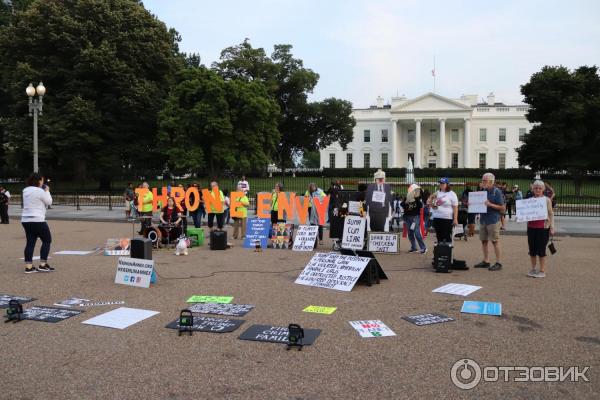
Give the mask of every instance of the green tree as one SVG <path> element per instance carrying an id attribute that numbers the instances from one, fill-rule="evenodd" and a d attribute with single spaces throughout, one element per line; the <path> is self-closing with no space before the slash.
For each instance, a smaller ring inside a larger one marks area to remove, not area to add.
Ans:
<path id="1" fill-rule="evenodd" d="M 561 66 L 557 67 L 546 66 L 539 72 L 533 74 L 529 82 L 521 87 L 525 103 L 531 105 L 526 118 L 535 125 L 525 139 L 524 144 L 517 150 L 519 163 L 537 170 L 545 169 L 553 171 L 568 170 L 577 178 L 579 184 L 585 172 L 600 169 L 600 100 L 600 80 L 597 67 L 582 66 L 573 71 Z"/>
<path id="2" fill-rule="evenodd" d="M 320 166 L 320 153 L 317 151 L 308 151 L 303 153 L 301 158 L 299 161 L 297 166 L 301 168 L 319 168 Z"/>
<path id="3" fill-rule="evenodd" d="M 253 48 L 247 38 L 243 43 L 224 49 L 219 62 L 213 64 L 212 68 L 227 80 L 261 81 L 280 107 L 278 126 L 281 137 L 277 149 L 277 160 L 283 172 L 287 166 L 291 166 L 293 158 L 307 151 L 315 151 L 338 141 L 343 148 L 352 141 L 352 129 L 356 122 L 351 115 L 352 109 L 351 103 L 333 98 L 318 102 L 308 102 L 308 96 L 317 85 L 319 75 L 310 69 L 305 68 L 302 60 L 293 57 L 290 45 L 275 45 L 270 58 L 262 48 Z"/>
<path id="4" fill-rule="evenodd" d="M 174 73 L 185 61 L 178 51 L 177 42 L 180 38 L 176 31 L 167 29 L 165 25 L 145 9 L 139 0 L 37 0 L 23 10 L 14 10 L 11 22 L 0 29 L 0 85 L 7 94 L 0 99 L 0 110 L 5 109 L 8 117 L 4 119 L 5 137 L 17 160 L 31 159 L 31 121 L 26 118 L 27 107 L 24 89 L 28 83 L 43 81 L 48 90 L 44 100 L 44 115 L 40 119 L 40 166 L 45 171 L 79 179 L 98 178 L 105 187 L 111 178 L 122 173 L 131 174 L 144 174 L 161 170 L 165 162 L 156 148 L 156 117 L 168 92 Z"/>

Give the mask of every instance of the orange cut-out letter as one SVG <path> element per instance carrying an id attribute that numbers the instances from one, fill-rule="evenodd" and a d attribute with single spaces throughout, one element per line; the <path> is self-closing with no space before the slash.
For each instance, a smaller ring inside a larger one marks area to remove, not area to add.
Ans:
<path id="1" fill-rule="evenodd" d="M 153 198 L 153 210 L 156 211 L 160 209 L 160 207 L 165 207 L 167 204 L 168 194 L 167 187 L 163 186 L 161 190 L 161 194 L 162 195 L 158 196 L 158 189 L 156 188 L 152 188 Z M 161 202 L 160 206 L 158 205 L 159 201 Z"/>
<path id="2" fill-rule="evenodd" d="M 135 192 L 138 196 L 138 202 L 137 206 L 139 211 L 141 211 L 143 206 L 143 199 L 145 196 L 149 191 L 147 188 L 135 188 Z"/>
<path id="3" fill-rule="evenodd" d="M 218 187 L 212 188 L 212 193 L 207 189 L 202 189 L 203 197 L 205 204 L 205 208 L 207 211 L 207 213 L 212 213 L 213 208 L 218 212 L 223 212 L 223 202 L 221 201 L 220 194 Z"/>
<path id="4" fill-rule="evenodd" d="M 244 195 L 244 193 L 243 192 L 239 192 L 235 191 L 237 192 L 232 192 L 230 198 L 230 214 L 232 218 L 242 218 L 243 216 L 242 212 L 237 209 L 240 207 L 244 207 L 240 200 Z"/>
<path id="5" fill-rule="evenodd" d="M 175 207 L 176 207 L 178 211 L 182 212 L 183 211 L 183 207 L 181 205 L 182 199 L 183 201 L 185 196 L 185 192 L 184 188 L 178 187 L 172 187 L 171 190 L 171 197 L 173 197 L 175 202 Z"/>
<path id="6" fill-rule="evenodd" d="M 195 187 L 189 187 L 186 192 L 185 201 L 185 205 L 187 209 L 191 212 L 197 210 L 200 204 L 200 198 L 198 189 Z M 195 195 L 194 196 L 194 202 L 193 205 L 190 201 L 191 194 Z"/>
<path id="7" fill-rule="evenodd" d="M 266 218 L 270 219 L 270 210 L 271 206 L 272 194 L 270 193 L 258 193 L 257 198 L 257 214 L 256 214 L 258 218 Z"/>
<path id="8" fill-rule="evenodd" d="M 296 195 L 292 192 L 279 192 L 278 197 L 278 219 L 283 220 L 285 211 L 287 214 L 287 219 L 294 220 L 294 202 Z"/>
<path id="9" fill-rule="evenodd" d="M 330 196 L 328 195 L 329 196 L 325 196 L 322 202 L 321 201 L 318 197 L 315 197 L 313 203 L 316 209 L 317 214 L 319 219 L 319 225 L 325 225 L 327 209 L 328 207 Z"/>
<path id="10" fill-rule="evenodd" d="M 309 203 L 309 199 L 307 197 L 301 196 L 297 196 L 295 199 L 296 210 L 300 224 L 304 224 L 303 225 L 307 223 Z"/>

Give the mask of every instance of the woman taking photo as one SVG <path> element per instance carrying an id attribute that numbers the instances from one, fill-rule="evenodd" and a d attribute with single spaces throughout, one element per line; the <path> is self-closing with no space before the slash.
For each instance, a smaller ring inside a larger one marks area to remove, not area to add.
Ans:
<path id="1" fill-rule="evenodd" d="M 544 195 L 546 187 L 542 180 L 537 180 L 532 184 L 533 198 L 545 198 L 547 205 L 547 217 L 543 220 L 529 221 L 527 225 L 527 232 L 529 252 L 532 269 L 527 275 L 536 278 L 545 278 L 546 256 L 546 249 L 550 236 L 554 234 L 554 216 L 552 208 L 552 202 L 550 198 Z M 536 268 L 536 263 L 538 257 L 539 259 L 539 272 Z"/>
<path id="2" fill-rule="evenodd" d="M 456 194 L 451 190 L 448 178 L 441 178 L 439 181 L 439 188 L 437 192 L 433 194 L 429 202 L 432 209 L 433 224 L 436 234 L 437 242 L 440 243 L 444 241 L 448 243 L 452 243 L 452 230 L 454 225 L 458 225 L 458 199 Z"/>
<path id="3" fill-rule="evenodd" d="M 55 269 L 50 266 L 47 262 L 52 240 L 50 229 L 45 219 L 47 207 L 52 204 L 52 198 L 50 194 L 50 188 L 44 184 L 44 177 L 37 173 L 33 173 L 27 180 L 27 186 L 23 191 L 22 196 L 23 206 L 21 222 L 26 234 L 26 246 L 24 251 L 25 269 L 25 273 L 46 272 L 51 272 Z M 40 265 L 36 269 L 32 264 L 33 254 L 38 237 L 42 242 L 40 253 Z"/>

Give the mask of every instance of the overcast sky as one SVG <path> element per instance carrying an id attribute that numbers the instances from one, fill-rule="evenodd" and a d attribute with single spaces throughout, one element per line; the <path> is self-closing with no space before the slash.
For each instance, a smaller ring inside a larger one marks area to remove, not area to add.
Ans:
<path id="1" fill-rule="evenodd" d="M 434 55 L 436 62 L 436 93 L 456 99 L 463 94 L 478 94 L 481 99 L 493 90 L 497 100 L 512 104 L 522 102 L 519 87 L 544 65 L 564 65 L 571 68 L 581 65 L 600 65 L 600 0 L 534 0 L 467 1 L 385 0 L 368 1 L 350 0 L 236 0 L 214 1 L 182 0 L 144 0 L 145 6 L 168 26 L 177 29 L 182 36 L 181 51 L 200 53 L 203 64 L 208 65 L 219 58 L 221 49 L 249 38 L 253 47 L 262 47 L 270 54 L 275 43 L 293 44 L 294 55 L 304 60 L 305 66 L 320 74 L 320 79 L 312 98 L 318 100 L 328 97 L 337 97 L 352 101 L 355 107 L 365 107 L 375 103 L 375 98 L 381 94 L 387 101 L 397 94 L 415 97 L 433 90 L 432 68 Z"/>

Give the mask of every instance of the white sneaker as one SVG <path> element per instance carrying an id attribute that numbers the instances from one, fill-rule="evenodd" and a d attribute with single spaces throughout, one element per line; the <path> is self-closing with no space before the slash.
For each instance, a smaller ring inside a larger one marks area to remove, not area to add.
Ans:
<path id="1" fill-rule="evenodd" d="M 546 276 L 545 272 L 537 271 L 535 275 L 532 277 L 537 278 L 545 278 Z"/>
<path id="2" fill-rule="evenodd" d="M 529 277 L 536 277 L 537 271 L 534 267 L 533 269 L 531 269 L 527 275 Z"/>

